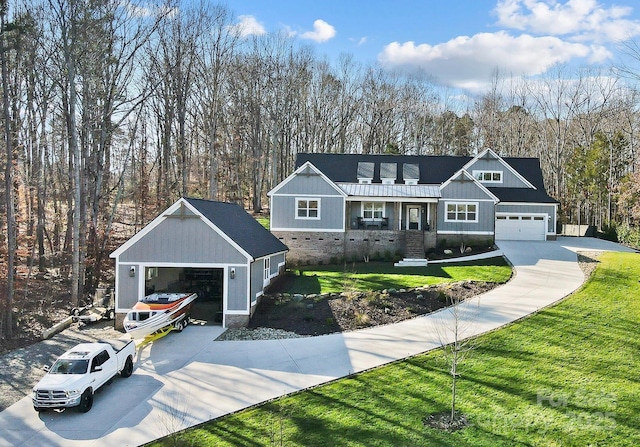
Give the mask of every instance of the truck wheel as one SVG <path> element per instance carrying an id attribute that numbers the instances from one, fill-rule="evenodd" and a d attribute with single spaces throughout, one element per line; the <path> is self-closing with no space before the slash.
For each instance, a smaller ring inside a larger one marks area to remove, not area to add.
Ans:
<path id="1" fill-rule="evenodd" d="M 81 396 L 80 403 L 78 406 L 78 411 L 82 413 L 86 413 L 87 412 L 92 408 L 93 400 L 93 393 L 91 389 L 89 388 L 83 392 Z"/>
<path id="2" fill-rule="evenodd" d="M 110 309 L 106 311 L 106 319 L 109 320 L 113 320 L 114 318 L 114 310 L 112 309 Z"/>
<path id="3" fill-rule="evenodd" d="M 125 364 L 121 372 L 120 373 L 121 377 L 127 378 L 127 377 L 131 376 L 131 375 L 133 371 L 133 362 L 131 356 L 128 356 L 125 362 Z"/>

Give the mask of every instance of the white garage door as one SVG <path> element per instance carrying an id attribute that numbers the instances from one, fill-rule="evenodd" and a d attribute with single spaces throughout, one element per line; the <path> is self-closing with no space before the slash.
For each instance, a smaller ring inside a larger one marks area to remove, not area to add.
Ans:
<path id="1" fill-rule="evenodd" d="M 500 215 L 496 215 L 495 236 L 495 240 L 546 240 L 546 217 L 538 215 Z"/>

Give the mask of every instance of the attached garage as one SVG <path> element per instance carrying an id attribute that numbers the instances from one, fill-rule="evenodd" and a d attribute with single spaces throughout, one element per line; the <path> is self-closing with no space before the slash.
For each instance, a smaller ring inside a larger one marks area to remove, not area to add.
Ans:
<path id="1" fill-rule="evenodd" d="M 547 219 L 547 215 L 535 214 L 496 214 L 495 231 L 495 240 L 537 240 L 542 241 L 546 240 Z"/>
<path id="2" fill-rule="evenodd" d="M 115 297 L 117 324 L 121 324 L 125 314 L 130 310 L 139 298 L 155 292 L 194 292 L 198 294 L 192 313 L 192 317 L 228 327 L 243 326 L 247 324 L 265 287 L 284 269 L 287 247 L 238 205 L 201 199 L 182 198 L 174 204 L 119 248 L 111 254 L 116 263 Z"/>

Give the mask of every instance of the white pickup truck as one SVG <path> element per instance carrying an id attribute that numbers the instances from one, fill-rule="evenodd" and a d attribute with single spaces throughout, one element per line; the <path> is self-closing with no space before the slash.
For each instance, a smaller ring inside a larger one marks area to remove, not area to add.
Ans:
<path id="1" fill-rule="evenodd" d="M 129 377 L 133 371 L 133 359 L 135 355 L 136 348 L 133 340 L 104 340 L 94 343 L 85 343 L 79 344 L 62 355 L 57 360 L 51 367 L 45 367 L 47 374 L 34 386 L 32 394 L 32 402 L 35 410 L 39 412 L 47 409 L 76 407 L 81 412 L 87 412 L 92 408 L 94 394 L 99 388 L 112 380 L 118 373 L 123 377 Z"/>

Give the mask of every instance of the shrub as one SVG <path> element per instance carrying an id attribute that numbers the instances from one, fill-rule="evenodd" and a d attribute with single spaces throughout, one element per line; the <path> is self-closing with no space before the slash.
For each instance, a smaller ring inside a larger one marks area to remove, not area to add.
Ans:
<path id="1" fill-rule="evenodd" d="M 369 325 L 370 321 L 370 317 L 365 313 L 361 312 L 356 312 L 354 316 L 356 324 L 359 326 L 365 326 Z"/>

